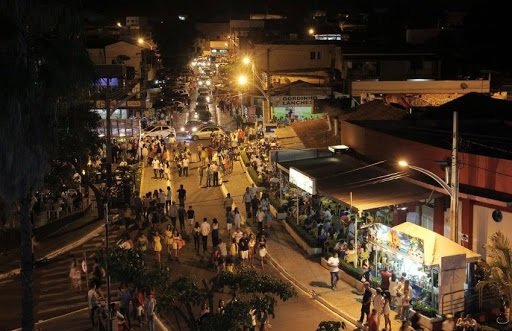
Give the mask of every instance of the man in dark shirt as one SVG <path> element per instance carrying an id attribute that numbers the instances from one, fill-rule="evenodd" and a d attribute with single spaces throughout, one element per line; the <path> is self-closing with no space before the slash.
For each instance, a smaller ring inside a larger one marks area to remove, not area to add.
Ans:
<path id="1" fill-rule="evenodd" d="M 242 239 L 241 237 L 238 243 L 238 246 L 240 254 L 241 262 L 241 266 L 244 267 L 246 266 L 248 258 L 249 246 L 249 239 L 246 233 L 244 233 Z"/>
<path id="2" fill-rule="evenodd" d="M 365 314 L 368 322 L 369 317 L 372 299 L 372 293 L 370 289 L 369 284 L 370 283 L 366 282 L 364 284 L 364 292 L 363 296 L 362 301 L 361 313 L 359 321 L 361 323 L 363 323 L 364 319 Z"/>
<path id="3" fill-rule="evenodd" d="M 185 206 L 186 194 L 186 190 L 184 188 L 182 184 L 180 184 L 180 188 L 177 190 L 179 203 L 179 206 Z"/>

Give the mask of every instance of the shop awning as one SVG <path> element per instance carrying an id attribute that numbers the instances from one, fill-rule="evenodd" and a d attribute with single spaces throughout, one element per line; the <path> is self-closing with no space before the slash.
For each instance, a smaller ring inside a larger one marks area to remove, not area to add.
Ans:
<path id="1" fill-rule="evenodd" d="M 320 195 L 324 195 L 344 203 L 348 206 L 350 202 L 350 192 L 352 192 L 352 206 L 359 210 L 367 210 L 436 197 L 440 194 L 404 180 L 409 174 L 405 172 L 392 172 L 378 167 L 383 162 L 378 162 L 374 164 L 368 164 L 348 154 L 326 157 L 320 157 L 279 162 L 279 167 L 283 169 L 296 168 L 302 172 L 316 179 L 316 187 Z"/>
<path id="2" fill-rule="evenodd" d="M 437 233 L 410 222 L 405 222 L 393 227 L 393 229 L 423 240 L 424 248 L 424 264 L 428 266 L 439 265 L 442 257 L 463 254 L 465 254 L 467 262 L 476 262 L 480 257 L 480 255 L 460 245 Z"/>

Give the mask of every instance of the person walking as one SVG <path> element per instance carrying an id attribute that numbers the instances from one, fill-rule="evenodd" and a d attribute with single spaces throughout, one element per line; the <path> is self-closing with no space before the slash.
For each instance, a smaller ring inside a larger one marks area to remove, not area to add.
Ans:
<path id="1" fill-rule="evenodd" d="M 178 218 L 180 226 L 180 232 L 184 232 L 185 230 L 185 223 L 186 211 L 184 205 L 182 207 L 181 203 L 178 209 Z"/>
<path id="2" fill-rule="evenodd" d="M 151 295 L 151 291 L 148 291 L 146 300 L 145 301 L 144 305 L 144 309 L 147 325 L 148 327 L 148 331 L 155 331 L 154 321 L 154 317 L 156 305 L 156 300 L 152 294 Z"/>
<path id="3" fill-rule="evenodd" d="M 234 215 L 235 215 L 233 211 L 230 211 L 230 212 L 226 214 L 226 227 L 228 232 L 228 236 L 232 235 L 231 234 L 231 230 L 234 222 Z"/>
<path id="4" fill-rule="evenodd" d="M 80 291 L 82 290 L 81 281 L 81 267 L 77 261 L 76 257 L 72 256 L 69 272 L 69 276 L 71 285 L 71 288 L 75 290 Z"/>
<path id="5" fill-rule="evenodd" d="M 225 199 L 223 204 L 225 209 L 226 213 L 228 213 L 232 210 L 233 200 L 230 193 L 227 193 L 227 195 Z"/>
<path id="6" fill-rule="evenodd" d="M 187 214 L 187 218 L 190 226 L 190 229 L 191 231 L 194 225 L 195 219 L 195 212 L 192 206 L 189 206 L 189 207 L 186 213 Z"/>
<path id="7" fill-rule="evenodd" d="M 239 229 L 241 225 L 241 216 L 237 207 L 235 207 L 233 214 L 233 221 L 235 228 L 235 229 Z"/>
<path id="8" fill-rule="evenodd" d="M 247 262 L 249 253 L 249 238 L 248 238 L 246 233 L 243 233 L 243 237 L 240 239 L 238 243 L 240 256 L 241 262 L 241 267 L 243 268 L 247 266 Z"/>
<path id="9" fill-rule="evenodd" d="M 212 237 L 212 246 L 215 248 L 219 243 L 219 224 L 216 218 L 213 218 L 212 223 L 212 227 L 211 225 L 212 231 L 211 230 Z"/>
<path id="10" fill-rule="evenodd" d="M 251 205 L 252 213 L 251 211 L 253 222 L 256 222 L 256 215 L 260 205 L 260 202 L 256 195 L 254 195 L 251 200 Z"/>
<path id="11" fill-rule="evenodd" d="M 164 232 L 164 242 L 166 246 L 166 249 L 169 260 L 171 256 L 172 255 L 173 243 L 173 230 L 171 224 L 168 224 L 165 231 Z"/>
<path id="12" fill-rule="evenodd" d="M 384 329 L 388 330 L 386 331 L 391 331 L 391 321 L 390 317 L 391 305 L 391 296 L 389 292 L 385 290 L 384 295 L 384 303 L 382 312 L 383 318 L 384 316 L 385 325 Z"/>
<path id="13" fill-rule="evenodd" d="M 331 284 L 331 289 L 335 291 L 337 283 L 339 280 L 339 264 L 340 262 L 337 253 L 332 253 L 327 262 L 328 265 L 330 270 Z"/>
<path id="14" fill-rule="evenodd" d="M 185 206 L 186 194 L 186 190 L 184 189 L 183 184 L 180 184 L 180 188 L 177 190 L 179 203 L 180 206 Z"/>
<path id="15" fill-rule="evenodd" d="M 182 160 L 183 174 L 183 175 L 188 177 L 189 171 L 189 162 L 190 162 L 188 157 L 186 157 Z"/>
<path id="16" fill-rule="evenodd" d="M 205 170 L 205 167 L 203 165 L 199 165 L 197 169 L 198 169 L 199 185 L 199 187 L 202 187 L 202 183 Z"/>
<path id="17" fill-rule="evenodd" d="M 211 164 L 208 164 L 205 171 L 206 171 L 206 187 L 210 187 L 212 183 L 213 174 L 211 166 Z"/>
<path id="18" fill-rule="evenodd" d="M 176 205 L 176 201 L 173 201 L 169 209 L 169 215 L 173 229 L 177 228 L 176 227 L 176 223 L 178 215 L 178 209 Z"/>
<path id="19" fill-rule="evenodd" d="M 169 213 L 169 209 L 172 204 L 172 191 L 170 186 L 167 186 L 167 190 L 165 194 L 165 209 L 166 213 Z"/>
<path id="20" fill-rule="evenodd" d="M 154 235 L 153 236 L 153 246 L 155 254 L 155 258 L 159 266 L 161 263 L 161 254 L 162 248 L 161 239 L 162 239 L 158 231 L 155 231 Z"/>
<path id="21" fill-rule="evenodd" d="M 179 253 L 181 249 L 184 245 L 184 240 L 181 235 L 180 231 L 179 231 L 175 229 L 173 235 L 173 248 L 175 257 L 178 262 L 179 258 Z"/>
<path id="22" fill-rule="evenodd" d="M 98 299 L 98 295 L 96 291 L 96 284 L 95 282 L 91 282 L 89 290 L 87 295 L 88 301 L 89 313 L 92 326 L 94 329 L 96 326 L 96 320 L 95 318 L 97 309 L 99 308 Z"/>
<path id="23" fill-rule="evenodd" d="M 197 253 L 199 254 L 200 244 L 201 229 L 199 223 L 200 222 L 195 222 L 195 223 L 194 227 L 192 231 L 194 243 L 194 247 Z"/>
<path id="24" fill-rule="evenodd" d="M 259 207 L 257 213 L 256 211 L 256 215 L 257 229 L 258 233 L 262 233 L 263 231 L 264 226 L 264 222 L 266 218 L 266 214 L 261 207 Z"/>
<path id="25" fill-rule="evenodd" d="M 364 321 L 365 314 L 366 316 L 367 321 L 369 320 L 371 304 L 372 300 L 372 293 L 368 282 L 364 282 L 364 292 L 362 300 L 361 313 L 359 321 L 361 323 L 365 322 Z"/>
<path id="26" fill-rule="evenodd" d="M 253 233 L 250 233 L 249 236 L 249 240 L 248 244 L 249 248 L 248 253 L 248 262 L 250 267 L 253 268 L 254 268 L 254 262 L 253 264 L 255 251 L 256 241 L 255 237 Z"/>
<path id="27" fill-rule="evenodd" d="M 263 271 L 264 269 L 265 258 L 267 254 L 266 244 L 266 240 L 265 235 L 261 235 L 260 238 L 258 245 L 258 252 L 260 259 L 261 267 Z"/>
<path id="28" fill-rule="evenodd" d="M 129 291 L 125 286 L 121 285 L 119 288 L 119 310 L 120 312 L 126 320 L 128 324 L 128 327 L 131 328 L 131 320 L 129 310 L 130 303 L 131 299 L 131 295 Z"/>
<path id="29" fill-rule="evenodd" d="M 213 182 L 213 186 L 218 186 L 219 184 L 219 167 L 216 162 L 213 162 L 212 168 Z"/>
<path id="30" fill-rule="evenodd" d="M 246 219 L 249 219 L 251 216 L 251 204 L 252 196 L 249 187 L 246 187 L 246 189 L 243 195 L 243 199 L 245 206 L 246 215 Z"/>
<path id="31" fill-rule="evenodd" d="M 200 230 L 202 239 L 203 253 L 206 253 L 207 251 L 207 247 L 208 235 L 210 234 L 211 228 L 210 224 L 208 222 L 206 217 L 202 219 L 204 220 L 203 221 L 200 226 Z"/>
<path id="32" fill-rule="evenodd" d="M 376 290 L 376 294 L 373 298 L 373 307 L 376 312 L 376 317 L 377 329 L 380 330 L 380 322 L 384 307 L 385 300 L 383 296 L 383 292 L 381 288 L 379 286 Z"/>

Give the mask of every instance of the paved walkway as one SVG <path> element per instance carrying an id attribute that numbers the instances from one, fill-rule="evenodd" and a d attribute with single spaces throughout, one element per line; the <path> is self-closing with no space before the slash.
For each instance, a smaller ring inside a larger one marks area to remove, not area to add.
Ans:
<path id="1" fill-rule="evenodd" d="M 335 291 L 330 289 L 330 275 L 328 270 L 321 266 L 319 257 L 311 258 L 305 255 L 285 229 L 279 222 L 273 222 L 276 223 L 271 230 L 267 240 L 270 260 L 278 270 L 299 289 L 311 295 L 315 299 L 332 311 L 343 317 L 351 324 L 355 326 L 360 315 L 361 301 L 362 296 L 358 294 L 355 288 L 340 280 Z M 223 185 L 223 193 L 231 193 L 237 206 L 241 206 L 241 213 L 246 217 L 242 196 L 245 188 L 251 186 L 252 182 L 241 163 L 237 162 L 234 167 L 233 174 L 225 178 Z M 391 330 L 398 330 L 401 323 L 395 319 L 396 312 L 391 312 Z M 384 322 L 382 318 L 380 328 L 384 328 Z"/>

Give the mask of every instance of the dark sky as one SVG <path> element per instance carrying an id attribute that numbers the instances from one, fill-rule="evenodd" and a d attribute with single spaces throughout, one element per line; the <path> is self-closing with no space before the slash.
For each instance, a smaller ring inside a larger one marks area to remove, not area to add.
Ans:
<path id="1" fill-rule="evenodd" d="M 461 7 L 466 7 L 481 0 L 417 0 L 413 1 L 407 0 L 389 0 L 385 1 L 371 0 L 147 0 L 143 1 L 123 0 L 83 0 L 84 6 L 95 11 L 117 16 L 134 15 L 145 15 L 149 16 L 158 15 L 164 16 L 179 13 L 184 13 L 201 18 L 220 16 L 228 17 L 238 13 L 265 12 L 266 8 L 271 13 L 278 13 L 292 16 L 308 9 L 320 8 L 335 9 L 342 7 L 355 8 L 367 8 L 389 6 L 397 8 L 412 7 L 418 10 L 425 7 L 435 7 L 445 9 L 451 9 Z"/>

